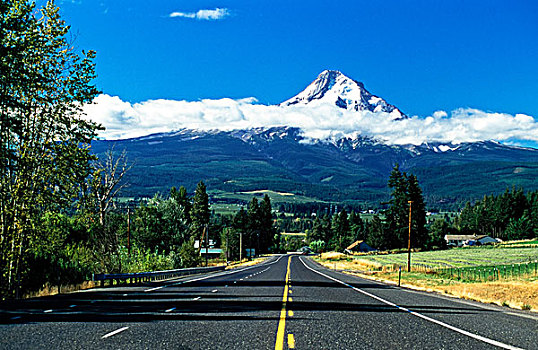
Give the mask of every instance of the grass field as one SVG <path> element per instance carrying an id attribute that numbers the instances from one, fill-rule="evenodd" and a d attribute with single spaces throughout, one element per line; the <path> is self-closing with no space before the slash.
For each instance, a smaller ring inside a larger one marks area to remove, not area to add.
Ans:
<path id="1" fill-rule="evenodd" d="M 453 268 L 462 267 L 483 266 L 501 264 L 512 264 L 523 263 L 538 260 L 538 249 L 531 247 L 513 247 L 500 245 L 493 247 L 473 247 L 455 248 L 447 250 L 437 251 L 418 252 L 412 253 L 412 265 L 418 265 L 423 267 L 436 268 Z M 373 255 L 355 256 L 354 258 L 374 263 L 374 265 L 407 265 L 407 253 L 398 253 L 400 254 Z"/>
<path id="2" fill-rule="evenodd" d="M 406 272 L 407 258 L 407 253 L 351 256 L 332 252 L 323 254 L 321 259 L 314 258 L 326 267 L 392 283 L 398 283 L 400 277 L 402 286 L 423 290 L 434 291 L 462 298 L 528 310 L 538 311 L 538 275 L 536 271 L 536 262 L 538 258 L 538 249 L 529 245 L 523 247 L 508 245 L 500 245 L 493 247 L 477 247 L 457 248 L 441 251 L 419 252 L 412 253 L 412 272 Z M 399 277 L 398 266 L 402 266 L 402 273 Z"/>
<path id="3" fill-rule="evenodd" d="M 246 203 L 251 201 L 254 196 L 260 201 L 266 193 L 270 198 L 273 204 L 284 203 L 322 203 L 324 202 L 312 197 L 308 197 L 291 193 L 285 192 L 279 192 L 268 190 L 255 190 L 257 191 L 239 192 L 209 191 L 214 198 L 223 199 L 229 199 L 238 200 L 242 201 Z"/>

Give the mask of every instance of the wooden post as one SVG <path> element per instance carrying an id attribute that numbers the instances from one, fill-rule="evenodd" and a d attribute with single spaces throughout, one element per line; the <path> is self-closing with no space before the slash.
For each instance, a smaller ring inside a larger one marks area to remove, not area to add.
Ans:
<path id="1" fill-rule="evenodd" d="M 408 246 L 408 272 L 412 271 L 411 270 L 411 235 L 412 215 L 412 205 L 413 201 L 408 201 L 409 205 L 409 227 Z"/>
<path id="2" fill-rule="evenodd" d="M 207 223 L 205 228 L 206 230 L 206 268 L 208 265 L 208 254 L 209 238 L 208 226 Z"/>
<path id="3" fill-rule="evenodd" d="M 127 215 L 127 234 L 128 234 L 127 238 L 128 256 L 130 257 L 131 252 L 130 237 L 130 209 L 128 206 Z"/>
<path id="4" fill-rule="evenodd" d="M 240 255 L 240 263 L 242 260 L 242 232 L 240 232 L 240 253 L 239 251 Z"/>

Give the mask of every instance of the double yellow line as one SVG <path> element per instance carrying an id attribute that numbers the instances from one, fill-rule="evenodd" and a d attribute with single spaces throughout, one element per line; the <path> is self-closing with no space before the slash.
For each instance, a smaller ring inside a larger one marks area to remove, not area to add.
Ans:
<path id="1" fill-rule="evenodd" d="M 285 327 L 287 311 L 287 305 L 289 289 L 290 265 L 291 260 L 291 256 L 288 258 L 287 271 L 285 279 L 285 283 L 284 292 L 282 300 L 282 307 L 280 315 L 280 318 L 278 326 L 276 342 L 275 346 L 275 350 L 282 350 L 284 345 Z"/>

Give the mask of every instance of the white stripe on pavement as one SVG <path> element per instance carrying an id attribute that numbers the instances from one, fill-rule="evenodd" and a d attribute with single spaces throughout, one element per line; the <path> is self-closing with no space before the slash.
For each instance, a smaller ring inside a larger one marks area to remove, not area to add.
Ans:
<path id="1" fill-rule="evenodd" d="M 123 327 L 121 328 L 116 330 L 102 336 L 102 339 L 106 339 L 107 338 L 115 335 L 128 329 L 130 327 Z"/>
<path id="2" fill-rule="evenodd" d="M 524 350 L 521 348 L 515 347 L 507 344 L 475 334 L 469 332 L 459 328 L 455 327 L 443 322 L 429 317 L 419 313 L 397 305 L 391 302 L 370 293 L 362 290 L 342 281 L 318 271 L 306 265 L 306 264 L 301 257 L 300 260 L 306 268 L 320 275 L 336 282 L 344 285 L 358 292 L 375 299 L 385 304 L 389 305 L 423 319 L 441 326 L 483 342 L 499 347 L 506 349 L 513 350 Z"/>
<path id="3" fill-rule="evenodd" d="M 263 263 L 244 268 L 244 269 L 228 271 L 226 272 L 220 273 L 213 275 L 206 276 L 194 279 L 171 284 L 169 285 L 165 285 L 157 287 L 144 290 L 144 292 L 150 292 L 161 289 L 167 287 L 172 286 L 189 283 L 203 280 L 211 278 L 220 277 L 220 276 L 229 275 L 240 272 L 250 269 L 274 264 L 278 262 L 284 255 L 281 255 L 276 261 L 269 263 Z"/>

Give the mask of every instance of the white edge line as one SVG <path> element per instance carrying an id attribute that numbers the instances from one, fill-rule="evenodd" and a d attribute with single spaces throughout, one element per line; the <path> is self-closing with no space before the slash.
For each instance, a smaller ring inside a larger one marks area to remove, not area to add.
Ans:
<path id="1" fill-rule="evenodd" d="M 424 315 L 399 306 L 391 302 L 370 293 L 362 290 L 342 281 L 327 275 L 321 272 L 317 271 L 306 265 L 306 264 L 301 257 L 300 260 L 306 268 L 318 274 L 336 282 L 344 285 L 358 292 L 368 296 L 386 304 L 407 312 L 415 316 L 462 334 L 481 341 L 492 345 L 506 349 L 515 350 L 524 350 L 521 348 L 515 347 L 501 342 L 478 335 L 469 332 L 459 328 L 452 326 L 441 321 L 436 320 Z"/>
<path id="2" fill-rule="evenodd" d="M 102 335 L 102 339 L 106 339 L 107 338 L 115 335 L 128 329 L 130 327 L 123 327 L 119 329 L 118 329 L 107 334 L 103 336 Z"/>
<path id="3" fill-rule="evenodd" d="M 186 281 L 182 281 L 177 283 L 170 284 L 144 290 L 144 292 L 150 292 L 161 289 L 167 287 L 182 284 L 199 281 L 211 278 L 218 277 L 226 275 L 229 275 L 240 272 L 257 267 L 270 265 L 277 263 L 284 255 L 281 255 L 276 261 L 266 264 L 263 263 L 247 267 L 243 269 L 233 271 L 229 271 L 218 274 L 206 276 Z"/>

